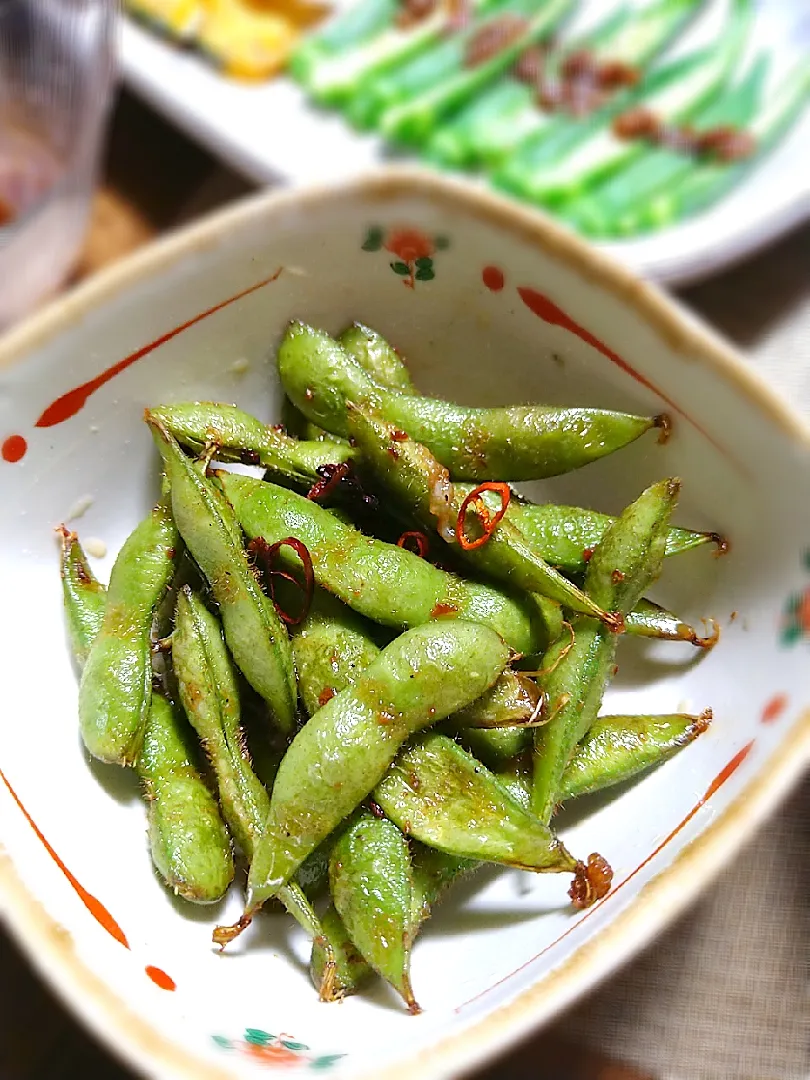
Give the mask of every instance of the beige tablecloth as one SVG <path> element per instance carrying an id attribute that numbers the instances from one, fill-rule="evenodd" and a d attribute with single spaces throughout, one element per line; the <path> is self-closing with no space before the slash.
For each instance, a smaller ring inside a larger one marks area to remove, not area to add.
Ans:
<path id="1" fill-rule="evenodd" d="M 627 1062 L 659 1080 L 804 1080 L 810 1076 L 810 777 L 750 843 L 695 908 L 627 968 L 571 1011 L 556 1025 L 556 1033 L 578 1046 L 585 1044 L 621 1062 Z M 753 366 L 810 419 L 810 225 L 754 259 L 707 283 L 685 290 L 680 298 L 746 352 Z M 529 1045 L 476 1080 L 536 1078 L 540 1067 Z M 560 1065 L 559 1080 L 573 1076 Z M 608 1073 L 593 1073 L 606 1080 Z"/>

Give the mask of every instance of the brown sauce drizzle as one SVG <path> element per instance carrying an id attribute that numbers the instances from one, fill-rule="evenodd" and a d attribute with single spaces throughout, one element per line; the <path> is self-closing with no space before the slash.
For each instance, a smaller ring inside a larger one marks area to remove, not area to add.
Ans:
<path id="1" fill-rule="evenodd" d="M 468 68 L 474 68 L 486 62 L 517 40 L 526 32 L 529 20 L 511 13 L 484 24 L 472 37 L 465 50 L 464 65 Z"/>
<path id="2" fill-rule="evenodd" d="M 635 85 L 639 77 L 637 69 L 619 61 L 599 61 L 588 49 L 577 50 L 566 57 L 555 74 L 546 72 L 547 47 L 534 47 L 526 51 L 515 66 L 515 77 L 537 90 L 537 103 L 544 111 L 563 112 L 576 117 L 582 117 L 604 105 L 612 93 L 623 87 Z"/>
<path id="3" fill-rule="evenodd" d="M 620 114 L 613 121 L 613 132 L 621 139 L 645 139 L 653 144 L 696 156 L 712 158 L 724 163 L 729 163 L 744 159 L 752 154 L 757 147 L 752 134 L 732 127 L 720 125 L 699 133 L 688 125 L 669 124 L 659 119 L 654 112 L 643 107 L 637 107 Z"/>

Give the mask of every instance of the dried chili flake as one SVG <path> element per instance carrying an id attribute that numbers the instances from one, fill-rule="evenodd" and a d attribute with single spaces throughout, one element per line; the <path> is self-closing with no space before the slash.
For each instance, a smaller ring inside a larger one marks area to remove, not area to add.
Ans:
<path id="1" fill-rule="evenodd" d="M 475 550 L 487 542 L 507 511 L 511 497 L 511 490 L 507 483 L 489 481 L 481 484 L 474 488 L 464 499 L 459 510 L 455 528 L 456 536 L 461 547 L 465 550 Z M 479 522 L 483 528 L 482 536 L 470 541 L 465 534 L 465 522 L 467 511 L 473 502 L 479 510 Z M 501 497 L 501 506 L 494 515 L 490 515 L 489 511 L 485 506 L 482 514 L 479 508 L 484 505 L 480 498 L 484 491 L 496 491 Z"/>
<path id="2" fill-rule="evenodd" d="M 413 552 L 421 558 L 426 558 L 430 546 L 429 539 L 425 533 L 417 530 L 410 530 L 403 533 L 397 540 L 397 546 Z"/>
<path id="3" fill-rule="evenodd" d="M 273 602 L 276 612 L 286 625 L 298 625 L 304 620 L 310 608 L 314 591 L 314 572 L 310 554 L 305 544 L 295 537 L 287 537 L 271 545 L 267 544 L 263 537 L 256 537 L 248 544 L 248 552 L 261 566 L 265 589 Z M 289 615 L 276 600 L 274 582 L 276 577 L 294 584 L 305 594 L 301 610 L 297 615 Z M 292 548 L 300 558 L 303 568 L 304 582 L 300 582 L 289 573 L 276 567 L 275 563 L 279 552 L 284 545 Z"/>
<path id="4" fill-rule="evenodd" d="M 316 471 L 321 479 L 315 482 L 307 493 L 307 499 L 318 502 L 324 500 L 337 488 L 340 483 L 350 476 L 352 470 L 350 463 L 341 463 L 337 464 L 325 464 L 317 467 Z"/>

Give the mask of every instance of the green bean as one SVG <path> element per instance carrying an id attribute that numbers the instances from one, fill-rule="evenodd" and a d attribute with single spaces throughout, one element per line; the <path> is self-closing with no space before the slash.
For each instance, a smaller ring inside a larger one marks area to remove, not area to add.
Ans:
<path id="1" fill-rule="evenodd" d="M 364 466 L 386 496 L 404 506 L 422 527 L 429 530 L 438 529 L 445 540 L 457 546 L 458 556 L 475 570 L 527 591 L 540 594 L 569 608 L 595 616 L 615 628 L 616 622 L 579 589 L 529 548 L 517 527 L 504 519 L 490 532 L 488 540 L 479 547 L 465 546 L 483 535 L 483 528 L 472 513 L 468 514 L 465 536 L 459 537 L 459 520 L 464 500 L 451 483 L 448 473 L 427 448 L 407 436 L 366 406 L 349 404 L 349 433 L 360 449 Z"/>
<path id="2" fill-rule="evenodd" d="M 198 454 L 213 445 L 216 458 L 223 461 L 261 466 L 282 482 L 305 492 L 319 479 L 317 469 L 322 465 L 345 463 L 352 457 L 352 451 L 347 443 L 329 439 L 299 441 L 270 426 L 264 424 L 249 414 L 232 405 L 202 402 L 189 402 L 161 406 L 147 412 L 149 422 L 161 425 L 185 448 Z"/>
<path id="3" fill-rule="evenodd" d="M 547 673 L 541 680 L 550 719 L 535 734 L 532 810 L 541 821 L 548 823 L 559 800 L 562 777 L 571 755 L 596 718 L 605 688 L 614 663 L 616 640 L 602 625 L 584 616 L 573 618 L 570 641 L 565 635 L 545 653 L 543 667 Z M 650 583 L 660 573 L 670 516 L 675 506 L 680 485 L 678 480 L 665 480 L 648 488 L 610 527 L 589 561 L 585 579 L 585 591 L 597 602 L 624 613 L 632 609 Z"/>
<path id="4" fill-rule="evenodd" d="M 352 940 L 368 963 L 400 994 L 412 1014 L 420 1011 L 414 997 L 409 974 L 410 947 L 413 928 L 413 901 L 411 856 L 407 841 L 397 827 L 385 818 L 379 818 L 366 807 L 360 807 L 340 831 L 333 847 L 330 862 L 330 882 L 334 905 Z"/>
<path id="5" fill-rule="evenodd" d="M 228 503 L 182 453 L 173 437 L 162 423 L 147 413 L 147 418 L 164 461 L 171 486 L 172 508 L 178 529 L 192 555 L 208 581 L 219 607 L 228 646 L 238 666 L 254 689 L 267 701 L 279 726 L 287 733 L 293 729 L 296 697 L 295 676 L 288 634 L 272 603 L 262 592 L 238 538 L 239 528 Z"/>
<path id="6" fill-rule="evenodd" d="M 103 623 L 89 651 L 79 687 L 79 722 L 85 746 L 94 757 L 109 763 L 132 765 L 137 758 L 149 712 L 152 688 L 151 631 L 154 614 L 172 578 L 179 538 L 167 501 L 161 501 L 125 541 L 112 569 Z"/>
<path id="7" fill-rule="evenodd" d="M 407 550 L 366 536 L 337 519 L 333 514 L 311 501 L 285 489 L 242 475 L 223 473 L 218 477 L 243 529 L 251 539 L 260 536 L 269 544 L 292 535 L 307 545 L 316 582 L 368 618 L 397 629 L 417 626 L 441 615 L 453 615 L 490 625 L 518 652 L 530 654 L 541 650 L 548 637 L 541 610 L 528 599 L 517 598 L 487 585 L 466 581 L 433 566 Z M 279 566 L 287 565 L 287 550 L 279 550 Z"/>
<path id="8" fill-rule="evenodd" d="M 60 569 L 63 592 L 63 599 L 71 650 L 79 667 L 84 665 L 93 642 L 100 631 L 103 623 L 106 603 L 106 587 L 98 581 L 92 571 L 76 534 L 62 525 L 57 529 L 61 542 Z"/>
<path id="9" fill-rule="evenodd" d="M 457 619 L 428 624 L 408 631 L 391 643 L 354 684 L 331 699 L 296 735 L 280 767 L 272 795 L 270 813 L 250 869 L 245 914 L 236 928 L 219 932 L 217 940 L 226 941 L 247 924 L 258 909 L 289 879 L 306 856 L 366 797 L 382 777 L 402 744 L 410 735 L 442 719 L 474 700 L 493 684 L 506 665 L 509 652 L 500 638 L 487 627 Z"/>
<path id="10" fill-rule="evenodd" d="M 456 480 L 517 480 L 536 479 L 570 471 L 623 447 L 662 421 L 602 410 L 537 406 L 485 409 L 475 409 L 385 389 L 373 380 L 329 335 L 298 322 L 291 323 L 278 350 L 278 368 L 284 388 L 293 402 L 309 419 L 337 435 L 348 435 L 347 402 L 365 402 L 378 410 L 385 420 L 398 426 L 428 447 Z"/>
<path id="11" fill-rule="evenodd" d="M 409 742 L 374 789 L 373 799 L 393 822 L 423 843 L 453 855 L 498 863 L 541 872 L 575 872 L 576 862 L 545 824 L 535 818 L 515 801 L 486 768 L 448 737 L 436 732 L 429 732 Z"/>
<path id="12" fill-rule="evenodd" d="M 223 896 L 234 875 L 230 837 L 222 821 L 217 803 L 200 771 L 198 756 L 189 736 L 188 726 L 161 694 L 153 692 L 141 748 L 135 767 L 142 782 L 147 802 L 148 830 L 152 860 L 155 867 L 175 893 L 197 903 L 214 902 Z M 93 576 L 77 536 L 63 527 L 59 529 L 62 540 L 61 566 L 64 601 L 72 649 L 78 665 L 82 666 L 103 623 L 107 589 Z"/>
<path id="13" fill-rule="evenodd" d="M 337 340 L 347 354 L 359 364 L 379 385 L 408 394 L 417 393 L 404 362 L 395 349 L 376 331 L 356 321 L 340 334 Z"/>
<path id="14" fill-rule="evenodd" d="M 269 796 L 251 766 L 241 722 L 240 704 L 236 676 L 218 622 L 201 601 L 187 586 L 178 593 L 175 627 L 172 637 L 172 657 L 181 702 L 191 724 L 197 732 L 215 773 L 222 812 L 238 844 L 252 866 L 270 808 Z M 325 947 L 330 951 L 316 916 L 299 885 L 286 881 L 276 892 L 290 913 L 313 938 L 322 940 Z M 334 965 L 333 957 L 323 988 L 325 998 L 331 995 L 330 983 Z"/>
<path id="15" fill-rule="evenodd" d="M 576 750 L 564 773 L 560 795 L 561 801 L 602 790 L 629 779 L 640 772 L 664 761 L 708 729 L 711 718 L 711 710 L 697 716 L 684 714 L 624 716 L 606 716 L 598 718 Z"/>

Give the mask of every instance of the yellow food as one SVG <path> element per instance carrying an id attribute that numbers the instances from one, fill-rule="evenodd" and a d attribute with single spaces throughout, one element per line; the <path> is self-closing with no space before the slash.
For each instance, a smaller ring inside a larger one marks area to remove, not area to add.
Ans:
<path id="1" fill-rule="evenodd" d="M 256 80 L 271 77 L 283 66 L 302 31 L 320 19 L 328 8 L 318 0 L 126 0 L 130 12 L 173 38 L 195 44 L 226 74 L 239 78 Z"/>

